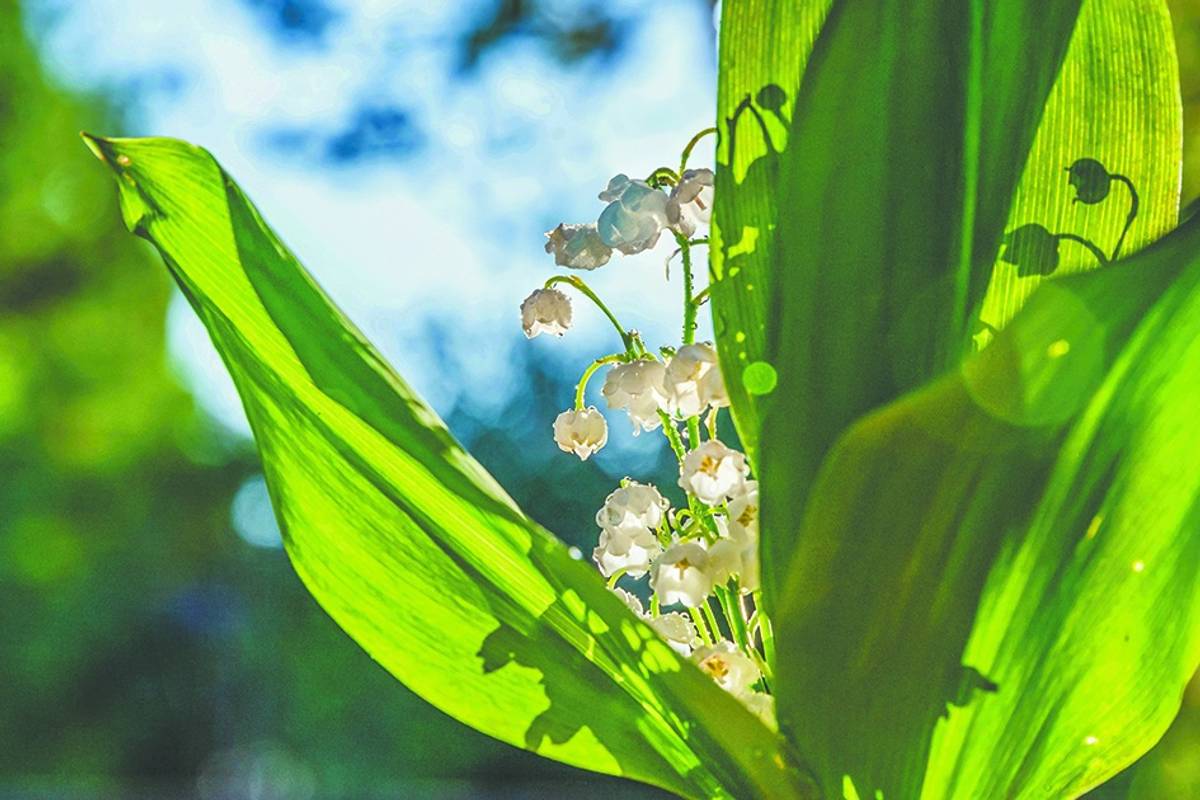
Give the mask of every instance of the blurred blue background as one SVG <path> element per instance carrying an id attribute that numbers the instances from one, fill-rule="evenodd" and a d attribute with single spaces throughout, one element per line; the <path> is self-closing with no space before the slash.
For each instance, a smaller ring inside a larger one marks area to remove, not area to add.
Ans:
<path id="1" fill-rule="evenodd" d="M 520 300 L 554 270 L 541 234 L 561 221 L 593 221 L 601 207 L 596 195 L 617 171 L 639 176 L 675 159 L 689 136 L 710 124 L 715 103 L 715 12 L 707 0 L 485 0 L 439 4 L 390 0 L 0 0 L 0 547 L 0 797 L 397 798 L 658 797 L 654 791 L 560 767 L 477 735 L 427 706 L 381 670 L 322 613 L 292 573 L 282 549 L 237 397 L 206 337 L 147 246 L 123 232 L 109 179 L 81 145 L 76 133 L 178 136 L 205 145 L 234 174 L 316 277 L 533 517 L 585 552 L 595 544 L 594 510 L 622 475 L 673 482 L 662 437 L 629 437 L 627 420 L 611 418 L 610 446 L 585 464 L 556 450 L 549 430 L 585 363 L 617 345 L 605 319 L 576 302 L 576 328 L 563 340 L 524 340 L 517 319 Z M 657 344 L 677 337 L 678 274 L 664 280 L 665 242 L 651 252 L 615 260 L 587 278 L 624 319 Z M 1200 693 L 1193 691 L 1186 712 L 1164 745 L 1119 784 L 1141 797 L 1200 797 Z M 1200 5 L 1176 2 L 1191 132 L 1197 128 Z M 1198 174 L 1189 160 L 1185 194 L 1196 195 Z"/>

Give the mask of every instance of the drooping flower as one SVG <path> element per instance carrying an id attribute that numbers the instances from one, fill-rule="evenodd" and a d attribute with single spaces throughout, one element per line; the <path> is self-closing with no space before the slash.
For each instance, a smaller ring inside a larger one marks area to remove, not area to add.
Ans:
<path id="1" fill-rule="evenodd" d="M 616 365 L 607 371 L 602 393 L 609 407 L 616 410 L 626 410 L 634 425 L 634 436 L 643 430 L 650 431 L 657 429 L 662 424 L 658 412 L 664 408 L 666 400 L 663 391 L 664 367 L 660 362 L 649 360 L 639 360 L 628 363 Z"/>
<path id="2" fill-rule="evenodd" d="M 545 234 L 546 238 L 545 251 L 554 254 L 557 265 L 575 269 L 592 270 L 604 265 L 611 259 L 612 249 L 601 240 L 596 223 L 584 224 L 567 224 L 563 223 Z"/>
<path id="3" fill-rule="evenodd" d="M 678 183 L 673 188 L 667 204 L 667 215 L 670 226 L 686 237 L 691 237 L 700 225 L 707 225 L 711 220 L 714 176 L 710 169 L 694 169 L 684 171 Z"/>
<path id="4" fill-rule="evenodd" d="M 642 617 L 644 614 L 643 606 L 639 598 L 631 593 L 619 587 L 612 587 L 611 591 L 626 604 L 626 606 L 638 616 Z"/>
<path id="5" fill-rule="evenodd" d="M 700 641 L 694 624 L 691 619 L 679 612 L 668 612 L 656 617 L 647 617 L 646 621 L 661 635 L 666 639 L 669 645 L 681 655 L 688 656 L 692 650 Z"/>
<path id="6" fill-rule="evenodd" d="M 572 312 L 570 300 L 564 293 L 553 288 L 543 289 L 534 290 L 521 304 L 522 327 L 527 338 L 533 338 L 543 333 L 561 336 L 572 324 Z"/>
<path id="7" fill-rule="evenodd" d="M 602 574 L 607 578 L 623 568 L 629 576 L 636 578 L 646 574 L 655 558 L 662 554 L 662 548 L 651 532 L 645 531 L 649 535 L 634 534 L 618 529 L 603 529 L 600 534 L 598 545 L 593 552 L 593 559 Z"/>
<path id="8" fill-rule="evenodd" d="M 754 661 L 742 652 L 730 641 L 722 640 L 712 645 L 699 647 L 692 655 L 693 661 L 721 687 L 740 699 L 750 692 L 750 687 L 761 678 L 761 673 Z"/>
<path id="9" fill-rule="evenodd" d="M 774 697 L 764 693 L 751 691 L 743 694 L 738 698 L 748 710 L 756 716 L 768 727 L 773 730 L 777 730 L 778 725 L 776 719 Z"/>
<path id="10" fill-rule="evenodd" d="M 728 505 L 729 512 L 728 523 L 728 529 L 730 538 L 736 541 L 746 543 L 752 542 L 757 543 L 758 533 L 758 482 L 754 480 L 746 480 L 731 494 Z"/>
<path id="11" fill-rule="evenodd" d="M 573 453 L 584 461 L 607 443 L 607 425 L 603 416 L 596 407 L 590 406 L 584 409 L 569 409 L 559 414 L 553 424 L 554 439 L 562 451 Z"/>
<path id="12" fill-rule="evenodd" d="M 648 529 L 652 531 L 658 528 L 669 505 L 668 501 L 662 496 L 654 486 L 631 481 L 615 490 L 607 497 L 603 506 L 597 513 L 596 522 L 603 529 L 639 530 Z"/>
<path id="13" fill-rule="evenodd" d="M 689 607 L 700 606 L 712 589 L 711 577 L 708 572 L 708 555 L 704 547 L 695 542 L 674 542 L 655 562 L 650 584 L 664 606 L 679 603 Z"/>
<path id="14" fill-rule="evenodd" d="M 627 255 L 634 254 L 653 247 L 667 223 L 667 195 L 641 180 L 632 180 L 622 173 L 611 179 L 606 190 L 600 193 L 599 198 L 609 203 L 600 215 L 597 223 L 600 240 L 609 247 L 615 248 Z"/>
<path id="15" fill-rule="evenodd" d="M 718 407 L 729 406 L 729 401 L 715 350 L 707 342 L 682 346 L 672 357 L 665 368 L 663 386 L 668 412 L 688 417 L 698 415 L 708 406 Z"/>
<path id="16" fill-rule="evenodd" d="M 718 440 L 713 439 L 706 441 L 686 455 L 680 470 L 679 486 L 708 505 L 717 505 L 736 492 L 745 480 L 748 472 L 745 455 L 729 448 Z"/>
<path id="17" fill-rule="evenodd" d="M 721 537 L 708 547 L 708 570 L 714 585 L 724 584 L 732 576 L 738 576 L 740 590 L 745 593 L 756 591 L 760 586 L 759 569 L 758 542 L 756 532 L 752 537 L 733 533 L 730 520 L 717 514 L 714 518 Z"/>

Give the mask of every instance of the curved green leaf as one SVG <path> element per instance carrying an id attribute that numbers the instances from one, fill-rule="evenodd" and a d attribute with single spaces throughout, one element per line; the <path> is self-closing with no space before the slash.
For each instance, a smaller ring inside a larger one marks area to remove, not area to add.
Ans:
<path id="1" fill-rule="evenodd" d="M 690 797 L 802 797 L 805 782 L 778 737 L 674 652 L 605 588 L 597 575 L 525 516 L 321 291 L 207 152 L 174 139 L 87 139 L 90 146 L 117 174 L 123 213 L 129 228 L 154 243 L 208 331 L 236 382 L 256 438 L 288 553 L 303 582 L 332 617 L 380 663 L 421 696 L 456 718 L 494 737 L 580 767 L 644 780 Z"/>
<path id="2" fill-rule="evenodd" d="M 779 700 L 784 724 L 812 761 L 827 794 L 851 785 L 860 797 L 933 799 L 1075 797 L 1106 779 L 1144 753 L 1165 732 L 1200 661 L 1200 377 L 1200 221 L 1194 221 L 1123 265 L 1045 284 L 990 347 L 952 374 L 856 423 L 831 451 L 813 490 L 777 622 Z"/>

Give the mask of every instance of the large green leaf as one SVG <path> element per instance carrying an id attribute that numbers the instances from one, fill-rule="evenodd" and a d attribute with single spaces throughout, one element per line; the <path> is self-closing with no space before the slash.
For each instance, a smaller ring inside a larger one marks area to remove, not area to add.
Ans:
<path id="1" fill-rule="evenodd" d="M 853 786 L 858 797 L 937 799 L 1073 797 L 1104 780 L 1145 752 L 1167 728 L 1200 658 L 1200 370 L 1200 221 L 1194 220 L 1153 247 L 1115 267 L 1045 284 L 992 345 L 949 376 L 857 422 L 832 450 L 813 490 L 777 622 L 780 719 L 815 766 L 826 793 Z"/>
<path id="2" fill-rule="evenodd" d="M 718 149 L 719 174 L 724 176 L 715 211 L 713 311 L 741 439 L 756 451 L 763 414 L 777 398 L 778 428 L 767 432 L 774 448 L 758 457 L 763 472 L 787 473 L 793 485 L 785 497 L 765 497 L 764 564 L 768 597 L 786 567 L 804 493 L 828 447 L 851 420 L 946 370 L 989 335 L 980 328 L 1005 324 L 1043 276 L 1007 262 L 1002 235 L 1030 222 L 1092 239 L 1109 251 L 1119 237 L 1128 210 L 1122 185 L 1103 204 L 1075 204 L 1065 167 L 1082 157 L 1094 158 L 1136 182 L 1142 209 L 1123 246 L 1128 253 L 1171 228 L 1177 211 L 1180 148 L 1178 87 L 1169 19 L 1160 0 L 1084 0 L 1073 36 L 1076 3 L 923 3 L 916 4 L 836 3 L 821 33 L 788 128 L 766 115 L 779 155 L 764 152 L 750 114 L 737 123 L 736 154 Z M 726 119 L 763 82 L 780 81 L 770 48 L 738 43 L 738 32 L 761 27 L 780 40 L 791 21 L 801 59 L 826 3 L 785 4 L 727 3 L 723 23 L 720 119 Z M 1062 243 L 1058 271 L 1069 272 L 1096 265 L 1088 250 L 1074 243 Z M 754 400 L 742 378 L 775 371 L 780 378 L 773 394 Z"/>
<path id="3" fill-rule="evenodd" d="M 232 372 L 252 426 L 289 556 L 302 580 L 330 615 L 381 664 L 419 694 L 454 717 L 492 736 L 578 766 L 647 781 L 691 797 L 802 797 L 805 782 L 779 738 L 673 651 L 604 588 L 597 575 L 524 515 L 325 296 L 213 158 L 199 148 L 168 139 L 88 139 L 90 146 L 117 174 L 125 223 L 155 244 Z"/>

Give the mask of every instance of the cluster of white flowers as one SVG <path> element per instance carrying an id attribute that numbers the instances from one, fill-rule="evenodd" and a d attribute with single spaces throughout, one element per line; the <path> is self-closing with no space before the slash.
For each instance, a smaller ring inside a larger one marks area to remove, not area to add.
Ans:
<path id="1" fill-rule="evenodd" d="M 596 304 L 618 330 L 624 350 L 600 357 L 586 369 L 576 389 L 575 406 L 560 413 L 552 427 L 557 446 L 585 460 L 605 446 L 608 439 L 607 423 L 599 408 L 583 404 L 588 378 L 607 366 L 601 394 L 609 410 L 627 413 L 635 434 L 661 430 L 677 457 L 683 502 L 675 507 L 655 486 L 627 478 L 606 499 L 595 517 L 600 536 L 591 557 L 615 594 L 674 648 L 771 726 L 775 724 L 769 687 L 770 625 L 758 604 L 758 488 L 745 455 L 724 444 L 717 436 L 719 410 L 730 405 L 717 353 L 712 344 L 694 341 L 696 311 L 704 296 L 693 294 L 690 249 L 708 240 L 691 238 L 710 222 L 714 189 L 711 170 L 686 168 L 687 155 L 706 130 L 685 147 L 679 171 L 659 167 L 644 181 L 617 174 L 598 197 L 607 204 L 594 224 L 561 224 L 547 234 L 546 251 L 553 254 L 557 266 L 590 271 L 608 263 L 614 250 L 628 255 L 652 248 L 668 230 L 684 256 L 684 343 L 655 352 L 647 349 L 639 334 L 620 325 L 616 317 L 578 276 L 556 274 L 521 304 L 522 327 L 529 338 L 545 333 L 561 335 L 572 325 L 571 301 L 555 285 L 568 285 Z"/>

